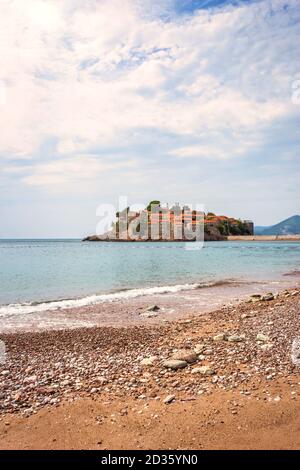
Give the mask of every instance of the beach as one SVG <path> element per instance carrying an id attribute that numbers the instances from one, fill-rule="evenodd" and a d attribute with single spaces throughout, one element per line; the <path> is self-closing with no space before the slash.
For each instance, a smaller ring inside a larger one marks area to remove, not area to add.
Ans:
<path id="1" fill-rule="evenodd" d="M 34 305 L 26 307 L 32 309 L 32 313 L 22 312 L 18 313 L 18 306 L 13 314 L 0 315 L 0 333 L 5 334 L 19 332 L 37 332 L 99 327 L 121 327 L 164 324 L 179 319 L 201 314 L 212 312 L 226 305 L 237 305 L 241 300 L 245 300 L 254 292 L 262 294 L 271 291 L 276 294 L 281 290 L 291 288 L 299 278 L 299 274 L 291 272 L 288 276 L 284 276 L 281 280 L 267 280 L 247 281 L 231 279 L 204 284 L 188 284 L 131 290 L 118 293 L 109 300 L 101 301 L 78 307 L 72 305 L 77 302 L 71 301 L 71 307 L 65 308 L 56 307 L 57 303 L 53 303 L 53 309 L 39 311 L 38 306 Z M 158 305 L 159 311 L 148 311 L 149 306 Z M 47 307 L 48 303 L 41 305 Z M 7 306 L 13 309 L 15 306 Z"/>
<path id="2" fill-rule="evenodd" d="M 203 464 L 209 453 L 184 451 L 219 449 L 300 449 L 300 143 L 299 0 L 86 0 L 0 0 L 0 47 L 1 53 L 0 92 L 1 129 L 0 142 L 0 450 L 97 450 L 106 452 L 56 453 L 21 453 L 31 460 L 90 460 L 106 466 L 116 454 L 112 463 L 133 467 L 143 464 Z M 2 462 L 21 460 L 14 452 L 3 452 Z M 225 465 L 224 453 L 217 453 L 219 464 Z M 272 461 L 268 454 L 252 458 Z M 275 460 L 287 461 L 286 453 Z"/>
<path id="3" fill-rule="evenodd" d="M 248 291 L 241 299 L 223 300 L 223 304 L 211 311 L 183 311 L 184 315 L 159 321 L 159 309 L 140 307 L 150 315 L 142 323 L 119 326 L 99 326 L 87 328 L 1 333 L 0 338 L 6 344 L 7 356 L 6 363 L 1 366 L 0 449 L 131 449 L 231 449 L 294 449 L 300 446 L 299 420 L 300 416 L 300 370 L 297 350 L 292 356 L 292 346 L 300 333 L 300 282 L 296 276 L 289 290 L 278 287 L 278 293 L 271 295 L 266 291 L 258 294 L 256 285 L 252 285 L 253 298 Z"/>

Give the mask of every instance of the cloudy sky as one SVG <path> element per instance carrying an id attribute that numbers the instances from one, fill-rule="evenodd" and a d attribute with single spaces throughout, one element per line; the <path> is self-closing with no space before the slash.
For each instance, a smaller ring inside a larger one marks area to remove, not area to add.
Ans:
<path id="1" fill-rule="evenodd" d="M 0 238 L 19 237 L 78 237 L 95 232 L 97 207 L 103 203 L 117 203 L 119 196 L 127 196 L 130 204 L 145 203 L 152 199 L 204 204 L 207 210 L 253 220 L 259 225 L 269 225 L 300 211 L 300 166 L 299 162 L 300 126 L 300 0 L 248 1 L 197 0 L 0 0 Z"/>

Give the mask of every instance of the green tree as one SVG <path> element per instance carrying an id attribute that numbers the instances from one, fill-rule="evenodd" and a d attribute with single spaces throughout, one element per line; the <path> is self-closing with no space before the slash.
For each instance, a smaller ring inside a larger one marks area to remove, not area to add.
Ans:
<path id="1" fill-rule="evenodd" d="M 237 223 L 241 234 L 244 235 L 250 235 L 250 231 L 247 225 L 247 224 L 244 223 L 240 220 L 239 219 Z"/>
<path id="2" fill-rule="evenodd" d="M 148 205 L 147 208 L 148 211 L 151 211 L 151 206 L 154 205 L 158 206 L 160 205 L 160 201 L 156 200 L 151 201 Z"/>
<path id="3" fill-rule="evenodd" d="M 221 235 L 226 236 L 228 235 L 228 228 L 227 224 L 223 221 L 224 222 L 220 222 L 217 227 Z"/>

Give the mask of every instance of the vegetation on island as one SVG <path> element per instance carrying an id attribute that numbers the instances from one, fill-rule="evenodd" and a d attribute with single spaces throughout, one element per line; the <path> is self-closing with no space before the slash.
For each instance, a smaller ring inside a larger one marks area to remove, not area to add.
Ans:
<path id="1" fill-rule="evenodd" d="M 134 227 L 134 233 L 144 239 L 141 233 L 141 220 L 148 220 L 148 227 L 152 227 L 156 225 L 159 233 L 159 239 L 163 240 L 163 223 L 169 224 L 171 232 L 171 236 L 170 240 L 178 239 L 178 227 L 182 222 L 182 232 L 186 226 L 195 230 L 198 225 L 204 225 L 204 236 L 205 240 L 224 240 L 231 235 L 249 235 L 253 234 L 253 225 L 251 221 L 244 221 L 226 216 L 219 216 L 212 212 L 203 213 L 192 209 L 188 205 L 181 206 L 177 203 L 171 207 L 167 205 L 161 205 L 160 200 L 152 200 L 147 205 L 144 210 L 138 212 L 130 210 L 129 206 L 120 211 L 116 212 L 116 218 L 112 225 L 111 231 L 99 236 L 88 237 L 87 239 L 93 241 L 110 239 L 117 240 L 132 240 L 132 227 Z M 148 233 L 148 239 L 151 239 L 151 232 L 149 228 Z M 183 239 L 180 235 L 179 239 Z"/>

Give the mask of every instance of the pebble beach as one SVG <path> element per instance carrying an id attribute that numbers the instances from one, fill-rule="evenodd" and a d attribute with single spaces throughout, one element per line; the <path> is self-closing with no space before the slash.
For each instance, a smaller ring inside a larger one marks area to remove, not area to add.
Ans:
<path id="1" fill-rule="evenodd" d="M 214 441 L 209 439 L 210 421 L 200 415 L 212 407 L 217 416 L 226 412 L 234 422 L 236 432 L 246 406 L 261 406 L 264 413 L 269 414 L 268 406 L 275 404 L 283 417 L 282 405 L 294 409 L 294 416 L 300 416 L 300 347 L 298 343 L 300 336 L 300 288 L 296 287 L 277 293 L 254 294 L 234 305 L 224 306 L 215 311 L 159 324 L 82 328 L 68 330 L 1 334 L 0 338 L 6 346 L 6 362 L 0 366 L 0 448 L 63 448 L 68 445 L 59 435 L 78 413 L 90 424 L 85 427 L 85 444 L 77 440 L 71 428 L 68 432 L 72 434 L 72 447 L 87 448 L 128 448 L 126 435 L 133 425 L 125 421 L 131 417 L 139 437 L 132 448 L 146 448 L 154 444 L 147 440 L 147 429 L 152 426 L 163 426 L 168 432 L 170 413 L 177 413 L 178 430 L 182 419 L 186 419 L 187 406 L 194 409 L 191 416 L 200 413 L 199 419 L 203 424 L 200 434 L 193 429 L 186 434 L 186 444 L 178 437 L 177 449 L 184 445 L 190 448 L 202 448 L 202 437 L 205 430 L 207 448 L 214 448 Z M 41 437 L 50 416 L 57 416 L 65 424 L 41 441 Z M 122 432 L 108 441 L 108 424 Z M 285 448 L 288 444 L 277 436 L 273 443 L 275 448 Z M 299 432 L 297 428 L 288 446 L 299 445 Z M 255 428 L 258 416 L 254 407 L 251 413 L 251 426 Z M 226 441 L 219 439 L 219 446 L 230 448 L 230 438 Z M 160 310 L 158 304 L 145 310 L 149 312 Z M 166 440 L 162 440 L 159 448 L 167 448 Z M 96 440 L 95 433 L 107 437 Z M 28 437 L 28 427 L 35 432 Z M 105 412 L 94 409 L 105 406 Z M 236 446 L 242 445 L 242 435 Z M 224 420 L 223 433 L 228 425 Z M 202 406 L 209 401 L 209 408 Z"/>

